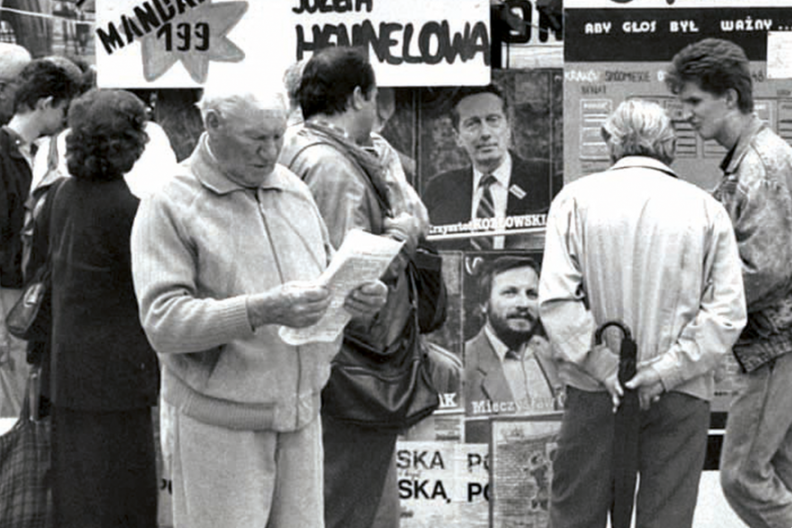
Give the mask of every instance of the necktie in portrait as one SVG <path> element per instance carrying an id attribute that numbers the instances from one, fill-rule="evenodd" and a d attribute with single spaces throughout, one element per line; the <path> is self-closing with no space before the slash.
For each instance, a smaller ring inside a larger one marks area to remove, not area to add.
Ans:
<path id="1" fill-rule="evenodd" d="M 490 219 L 495 217 L 495 208 L 491 188 L 497 181 L 496 177 L 490 173 L 482 177 L 478 186 L 482 190 L 480 199 L 476 208 L 475 218 L 486 219 Z M 493 249 L 493 242 L 491 237 L 475 237 L 471 239 L 471 244 L 474 249 L 481 250 Z"/>

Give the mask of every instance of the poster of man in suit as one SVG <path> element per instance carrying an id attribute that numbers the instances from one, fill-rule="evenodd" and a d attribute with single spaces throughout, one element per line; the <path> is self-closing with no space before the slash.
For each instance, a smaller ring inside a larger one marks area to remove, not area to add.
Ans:
<path id="1" fill-rule="evenodd" d="M 539 321 L 537 299 L 540 268 L 537 257 L 527 253 L 491 252 L 467 255 L 465 292 L 471 294 L 467 311 L 471 318 L 481 320 L 479 327 L 466 320 L 465 331 L 468 336 L 464 345 L 464 388 L 463 392 L 466 420 L 466 441 L 485 435 L 489 417 L 498 416 L 523 416 L 552 412 L 561 409 L 563 402 L 563 389 L 550 353 L 550 345 Z"/>
<path id="2" fill-rule="evenodd" d="M 544 149 L 542 143 L 518 149 L 514 139 L 515 127 L 552 130 L 552 111 L 537 115 L 534 120 L 517 119 L 507 91 L 494 82 L 486 86 L 462 87 L 452 90 L 445 101 L 452 128 L 450 133 L 457 148 L 463 152 L 460 163 L 443 164 L 440 171 L 434 174 L 424 171 L 423 199 L 429 212 L 436 242 L 441 249 L 478 250 L 540 247 L 535 236 L 543 227 L 551 199 L 560 186 L 551 161 L 551 149 Z M 542 76 L 535 76 L 517 84 L 515 76 L 504 77 L 500 80 L 523 97 L 535 97 L 536 87 L 542 87 Z M 551 106 L 553 101 L 540 99 L 519 105 L 522 112 L 535 112 L 534 107 Z"/>

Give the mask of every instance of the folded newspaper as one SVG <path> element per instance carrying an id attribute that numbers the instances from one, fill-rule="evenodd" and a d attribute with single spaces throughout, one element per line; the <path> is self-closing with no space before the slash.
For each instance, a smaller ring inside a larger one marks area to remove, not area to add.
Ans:
<path id="1" fill-rule="evenodd" d="M 374 281 L 381 277 L 401 249 L 404 243 L 389 238 L 375 235 L 359 230 L 350 230 L 325 271 L 315 282 L 326 287 L 331 291 L 331 303 L 323 317 L 316 324 L 302 328 L 294 328 L 283 326 L 279 329 L 279 336 L 288 344 L 299 345 L 311 342 L 329 342 L 335 340 L 352 316 L 343 306 L 345 299 L 351 291 L 363 284 Z"/>

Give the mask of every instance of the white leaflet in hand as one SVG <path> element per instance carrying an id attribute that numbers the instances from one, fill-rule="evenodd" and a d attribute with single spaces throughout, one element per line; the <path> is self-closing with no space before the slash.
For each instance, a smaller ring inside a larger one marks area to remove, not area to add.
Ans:
<path id="1" fill-rule="evenodd" d="M 314 325 L 303 328 L 294 328 L 283 326 L 279 329 L 279 336 L 289 345 L 299 345 L 311 342 L 329 342 L 336 339 L 352 316 L 342 305 L 350 292 L 361 285 L 379 279 L 402 248 L 404 242 L 399 242 L 387 237 L 374 235 L 357 229 L 349 231 L 325 272 L 317 280 L 318 284 L 326 286 L 331 291 L 331 303 L 325 315 Z"/>

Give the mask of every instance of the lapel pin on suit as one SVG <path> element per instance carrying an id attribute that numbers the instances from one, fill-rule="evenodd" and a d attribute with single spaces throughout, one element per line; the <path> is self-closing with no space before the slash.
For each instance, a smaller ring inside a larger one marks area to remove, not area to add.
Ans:
<path id="1" fill-rule="evenodd" d="M 509 193 L 521 200 L 527 195 L 526 191 L 522 189 L 519 185 L 515 184 L 512 184 L 509 189 Z"/>

